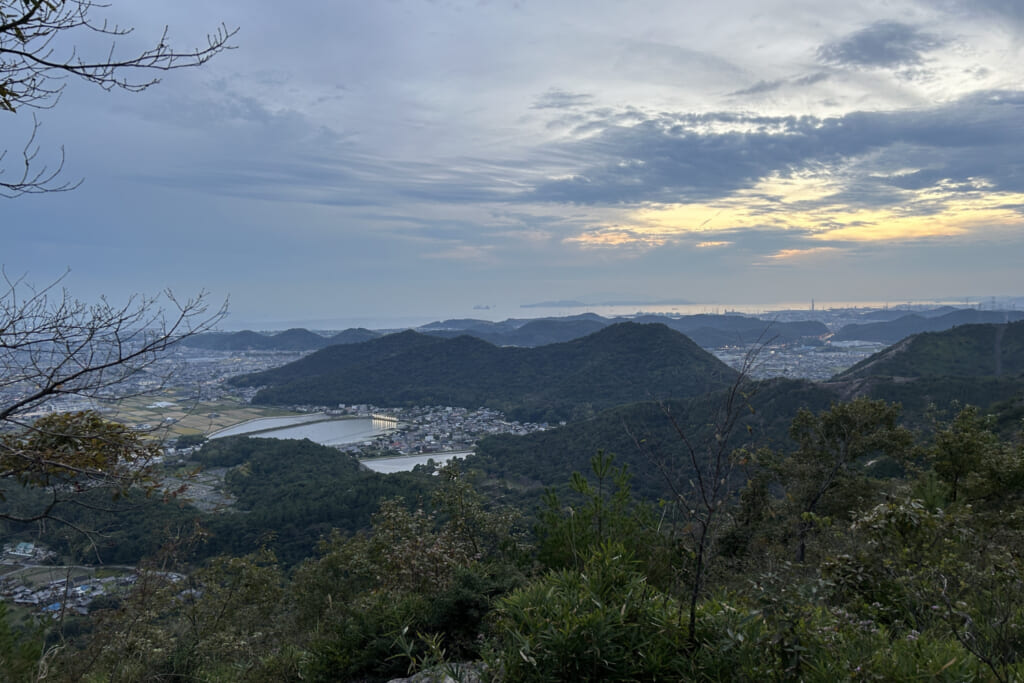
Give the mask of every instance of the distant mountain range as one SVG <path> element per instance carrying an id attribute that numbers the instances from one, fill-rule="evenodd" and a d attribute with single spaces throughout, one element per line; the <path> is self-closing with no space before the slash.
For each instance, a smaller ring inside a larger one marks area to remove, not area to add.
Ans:
<path id="1" fill-rule="evenodd" d="M 685 316 L 646 315 L 629 318 L 630 322 L 663 324 L 686 335 L 703 348 L 719 348 L 768 341 L 776 343 L 820 343 L 830 332 L 821 321 L 811 320 L 782 322 L 739 314 Z M 438 321 L 415 328 L 420 333 L 449 338 L 470 335 L 499 346 L 537 347 L 584 337 L 610 325 L 626 322 L 626 318 L 607 318 L 591 313 L 565 317 L 526 319 L 509 319 L 499 322 L 469 318 Z M 911 313 L 897 309 L 868 311 L 860 318 L 866 322 L 845 325 L 828 339 L 835 342 L 860 341 L 893 344 L 913 334 L 943 331 L 961 325 L 1024 321 L 1023 311 L 982 311 L 973 308 L 961 309 L 945 306 Z M 275 334 L 264 334 L 252 331 L 207 333 L 186 339 L 182 343 L 190 347 L 217 350 L 313 351 L 333 345 L 357 343 L 380 337 L 386 333 L 362 328 L 352 328 L 327 337 L 299 327 Z"/>
<path id="2" fill-rule="evenodd" d="M 577 418 L 611 406 L 643 400 L 699 396 L 732 383 L 737 373 L 680 333 L 660 324 L 629 323 L 609 325 L 590 335 L 569 341 L 535 347 L 501 347 L 467 334 L 449 339 L 411 331 L 398 333 L 355 344 L 330 346 L 284 367 L 231 379 L 235 386 L 263 386 L 254 399 L 255 404 L 301 404 L 454 405 L 474 408 L 484 406 L 499 409 L 515 419 L 552 421 Z"/>
<path id="3" fill-rule="evenodd" d="M 229 351 L 259 350 L 274 351 L 308 351 L 324 348 L 332 345 L 357 343 L 380 337 L 381 333 L 362 328 L 348 329 L 329 337 L 318 334 L 302 328 L 294 328 L 275 334 L 269 335 L 247 330 L 233 333 L 221 332 L 203 333 L 183 340 L 183 345 L 194 348 Z"/>
<path id="4" fill-rule="evenodd" d="M 945 307 L 933 311 L 902 315 L 879 322 L 846 325 L 832 337 L 832 341 L 869 341 L 893 344 L 911 335 L 927 332 L 937 332 L 951 329 L 958 325 L 1014 322 L 1024 320 L 1024 311 L 980 311 L 976 309 L 953 309 Z M 874 320 L 892 312 L 886 311 L 871 314 Z"/>
<path id="5" fill-rule="evenodd" d="M 454 319 L 430 323 L 417 328 L 417 332 L 447 338 L 470 335 L 499 346 L 536 347 L 581 338 L 606 327 L 624 322 L 659 323 L 687 335 L 701 347 L 714 348 L 772 340 L 783 343 L 817 340 L 828 333 L 826 326 L 818 321 L 778 322 L 740 315 L 643 316 L 630 319 L 602 317 L 593 313 L 558 318 L 510 319 L 500 322 L 472 319 Z M 383 333 L 359 328 L 346 330 L 329 337 L 303 329 L 293 329 L 271 335 L 248 331 L 232 333 L 206 333 L 184 340 L 186 346 L 215 350 L 257 350 L 312 351 L 339 344 L 357 343 L 380 337 Z"/>

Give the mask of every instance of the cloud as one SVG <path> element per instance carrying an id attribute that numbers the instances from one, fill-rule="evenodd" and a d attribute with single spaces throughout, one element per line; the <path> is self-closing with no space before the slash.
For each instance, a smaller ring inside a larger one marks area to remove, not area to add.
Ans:
<path id="1" fill-rule="evenodd" d="M 685 45 L 676 37 L 663 40 L 630 38 L 615 40 L 610 65 L 618 76 L 649 84 L 678 84 L 682 77 L 691 86 L 720 87 L 721 83 L 735 82 L 749 78 L 749 74 L 734 62 L 731 55 L 721 54 L 711 50 Z"/>
<path id="2" fill-rule="evenodd" d="M 917 190 L 892 190 L 900 199 L 882 207 L 866 202 L 859 205 L 849 201 L 856 194 L 844 189 L 839 179 L 809 175 L 787 177 L 777 176 L 759 182 L 756 186 L 723 199 L 671 204 L 659 204 L 616 210 L 604 224 L 582 225 L 579 234 L 566 241 L 591 248 L 627 250 L 627 254 L 672 245 L 695 245 L 700 248 L 738 245 L 731 252 L 751 245 L 744 236 L 766 234 L 790 236 L 785 246 L 757 247 L 759 254 L 775 254 L 774 260 L 822 253 L 823 246 L 838 248 L 858 244 L 893 244 L 915 242 L 988 239 L 997 235 L 1012 236 L 1022 224 L 1024 193 L 995 192 L 982 181 L 960 185 L 945 182 Z"/>
<path id="3" fill-rule="evenodd" d="M 564 240 L 568 244 L 573 244 L 586 248 L 604 248 L 613 247 L 621 249 L 627 247 L 632 251 L 637 252 L 664 245 L 669 242 L 670 236 L 641 228 L 614 225 L 614 226 L 592 228 Z"/>
<path id="4" fill-rule="evenodd" d="M 779 79 L 770 81 L 762 80 L 749 87 L 729 93 L 729 97 L 745 97 L 753 95 L 759 95 L 777 91 L 783 88 L 792 86 L 801 87 L 808 87 L 824 81 L 830 78 L 829 74 L 825 72 L 817 72 L 801 77 L 789 79 Z"/>
<path id="5" fill-rule="evenodd" d="M 762 80 L 749 87 L 731 92 L 729 96 L 739 97 L 751 95 L 757 95 L 775 91 L 779 89 L 786 84 L 785 80 L 780 79 L 770 81 Z"/>
<path id="6" fill-rule="evenodd" d="M 783 116 L 775 117 L 723 112 L 704 114 L 658 114 L 629 126 L 611 120 L 605 127 L 595 120 L 587 137 L 566 141 L 550 152 L 563 164 L 563 173 L 536 184 L 522 200 L 605 206 L 647 202 L 671 203 L 714 200 L 734 195 L 772 177 L 792 177 L 805 172 L 844 180 L 843 188 L 860 190 L 848 198 L 866 206 L 900 201 L 899 189 L 916 189 L 945 180 L 949 192 L 983 178 L 995 191 L 1024 192 L 1024 93 L 1013 91 L 979 93 L 929 108 L 886 112 L 854 112 L 837 117 Z M 907 172 L 908 158 L 918 167 Z"/>
<path id="7" fill-rule="evenodd" d="M 810 86 L 826 80 L 830 78 L 829 74 L 825 72 L 816 72 L 802 77 L 796 78 L 791 81 L 794 85 L 801 86 Z"/>
<path id="8" fill-rule="evenodd" d="M 978 17 L 996 20 L 1004 29 L 1007 21 L 1017 27 L 1024 26 L 1024 4 L 1016 0 L 941 0 L 938 4 L 959 17 L 967 19 Z M 935 0 L 919 0 L 919 4 L 927 10 L 933 9 L 935 5 Z"/>
<path id="9" fill-rule="evenodd" d="M 788 260 L 833 254 L 842 250 L 836 247 L 814 247 L 810 248 L 801 248 L 783 249 L 766 257 L 775 260 Z"/>
<path id="10" fill-rule="evenodd" d="M 538 98 L 532 106 L 533 109 L 568 109 L 592 104 L 594 99 L 592 95 L 580 93 L 573 93 L 568 91 L 552 88 Z"/>
<path id="11" fill-rule="evenodd" d="M 858 68 L 892 68 L 917 65 L 923 61 L 923 54 L 943 46 L 946 41 L 934 35 L 920 31 L 913 27 L 903 23 L 882 21 L 875 23 L 836 42 L 823 45 L 817 51 L 818 58 L 823 62 L 828 64 Z"/>
<path id="12" fill-rule="evenodd" d="M 574 172 L 539 184 L 529 196 L 534 200 L 592 204 L 611 204 L 642 201 L 673 201 L 721 196 L 754 183 L 774 170 L 799 163 L 814 153 L 806 146 L 810 136 L 794 131 L 788 136 L 756 130 L 762 123 L 791 130 L 802 126 L 797 119 L 779 118 L 768 121 L 724 114 L 702 116 L 665 114 L 650 118 L 635 125 L 612 125 L 588 138 L 567 143 L 563 149 L 580 159 L 581 167 Z M 715 127 L 755 129 L 714 131 Z"/>
<path id="13" fill-rule="evenodd" d="M 378 239 L 433 240 L 414 249 L 418 259 L 473 265 L 563 248 L 568 260 L 584 253 L 617 253 L 630 257 L 676 244 L 709 254 L 731 252 L 722 230 L 789 230 L 797 241 L 786 249 L 807 249 L 807 240 L 861 243 L 911 239 L 966 237 L 983 224 L 1004 228 L 1020 218 L 1024 188 L 1024 94 L 1014 91 L 983 92 L 926 108 L 848 114 L 831 117 L 762 115 L 740 112 L 686 113 L 584 105 L 589 95 L 550 89 L 542 98 L 555 114 L 570 111 L 579 118 L 560 142 L 535 141 L 490 157 L 453 154 L 400 157 L 372 153 L 337 130 L 312 132 L 311 119 L 291 110 L 270 111 L 266 105 L 226 90 L 209 105 L 211 150 L 223 143 L 222 156 L 148 174 L 155 182 L 197 189 L 211 195 L 325 207 L 346 212 L 338 234 L 372 224 Z M 275 151 L 272 163 L 256 155 L 241 164 L 229 151 Z M 830 77 L 818 72 L 786 81 L 786 86 Z M 205 105 L 197 100 L 188 106 L 201 113 Z M 694 248 L 696 232 L 708 233 Z M 267 140 L 255 150 L 249 140 Z"/>

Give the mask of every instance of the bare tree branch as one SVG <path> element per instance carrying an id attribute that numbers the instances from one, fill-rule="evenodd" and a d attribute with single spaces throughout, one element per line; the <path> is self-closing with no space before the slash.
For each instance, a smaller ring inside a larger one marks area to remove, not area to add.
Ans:
<path id="1" fill-rule="evenodd" d="M 34 141 L 40 125 L 33 114 L 33 124 L 32 131 L 21 153 L 20 174 L 11 179 L 3 179 L 5 169 L 0 166 L 0 197 L 11 198 L 26 194 L 34 194 L 69 191 L 81 186 L 81 181 L 66 181 L 60 179 L 65 160 L 64 147 L 60 147 L 59 162 L 52 168 L 44 164 L 40 165 L 36 163 L 40 150 Z M 7 150 L 0 150 L 0 164 L 2 164 L 7 155 Z"/>
<path id="2" fill-rule="evenodd" d="M 173 48 L 166 26 L 153 47 L 125 55 L 119 50 L 118 41 L 133 30 L 93 18 L 93 14 L 110 6 L 86 0 L 0 0 L 0 111 L 15 113 L 23 108 L 48 109 L 57 106 L 67 80 L 73 78 L 94 84 L 105 90 L 143 91 L 159 82 L 158 73 L 202 65 L 225 50 L 232 49 L 231 40 L 239 30 L 222 24 L 206 37 L 206 45 L 184 50 Z M 64 149 L 60 148 L 60 160 L 55 167 L 39 166 L 35 138 L 38 127 L 37 121 L 18 161 L 10 160 L 19 170 L 4 178 L 0 168 L 0 196 L 9 198 L 27 194 L 72 190 L 79 185 L 81 181 L 62 181 L 59 177 L 64 164 Z M 80 54 L 75 41 L 94 38 L 96 34 L 109 37 L 110 45 L 105 52 L 86 56 Z M 8 153 L 0 150 L 0 164 Z"/>
<path id="3" fill-rule="evenodd" d="M 31 514 L 16 514 L 0 508 L 0 517 L 24 522 L 52 516 L 58 503 L 78 502 L 85 492 L 105 487 L 117 496 L 138 485 L 151 492 L 159 486 L 151 476 L 151 466 L 160 452 L 160 443 L 128 427 L 108 421 L 96 411 L 99 403 L 159 390 L 168 378 L 154 371 L 154 366 L 169 348 L 188 337 L 211 329 L 226 315 L 226 304 L 211 309 L 206 293 L 181 301 L 169 291 L 158 297 L 133 296 L 123 305 L 115 305 L 104 299 L 90 305 L 75 299 L 60 285 L 63 277 L 41 288 L 34 288 L 23 277 L 13 278 L 0 268 L 0 485 L 6 482 L 48 490 L 52 498 Z"/>
<path id="4" fill-rule="evenodd" d="M 678 449 L 651 449 L 636 434 L 629 433 L 636 447 L 656 467 L 671 495 L 671 502 L 687 522 L 683 534 L 691 544 L 688 561 L 692 563 L 687 590 L 689 603 L 688 646 L 695 650 L 699 643 L 696 628 L 697 604 L 704 591 L 708 569 L 730 497 L 735 463 L 733 434 L 752 391 L 751 374 L 760 353 L 768 343 L 762 338 L 748 351 L 737 374 L 714 411 L 708 435 L 699 441 L 677 417 L 666 402 L 661 404 L 661 409 L 677 440 Z M 687 467 L 680 467 L 679 452 Z"/>

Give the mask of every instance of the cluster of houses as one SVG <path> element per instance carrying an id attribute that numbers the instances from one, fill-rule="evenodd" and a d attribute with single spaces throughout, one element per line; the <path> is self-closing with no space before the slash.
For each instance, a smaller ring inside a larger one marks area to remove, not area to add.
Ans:
<path id="1" fill-rule="evenodd" d="M 7 543 L 3 548 L 2 569 L 10 570 L 0 578 L 0 598 L 11 603 L 56 616 L 68 611 L 86 615 L 93 600 L 114 590 L 114 585 L 129 585 L 136 580 L 134 574 L 96 579 L 88 571 L 62 567 L 46 567 L 39 564 L 52 560 L 56 554 L 41 546 L 28 542 Z M 29 574 L 39 578 L 40 573 L 58 577 L 48 580 L 28 579 Z"/>
<path id="2" fill-rule="evenodd" d="M 350 445 L 342 448 L 363 455 L 373 455 L 377 451 L 391 451 L 405 455 L 472 450 L 478 440 L 488 435 L 504 433 L 526 434 L 547 429 L 548 425 L 544 423 L 523 423 L 507 420 L 501 411 L 481 407 L 476 410 L 447 406 L 427 406 L 411 408 L 382 408 L 374 406 L 340 406 L 332 410 L 337 414 L 372 415 L 376 420 L 387 416 L 395 422 L 384 427 L 389 430 L 371 442 Z"/>
<path id="3" fill-rule="evenodd" d="M 75 585 L 75 578 L 70 577 L 53 580 L 37 588 L 29 587 L 17 578 L 6 577 L 0 581 L 0 596 L 16 605 L 25 606 L 36 609 L 42 612 L 57 615 L 64 611 L 69 611 L 84 615 L 88 613 L 91 602 L 97 597 L 108 592 L 104 584 L 112 579 L 95 580 Z M 129 579 L 133 577 L 121 577 L 121 579 Z"/>

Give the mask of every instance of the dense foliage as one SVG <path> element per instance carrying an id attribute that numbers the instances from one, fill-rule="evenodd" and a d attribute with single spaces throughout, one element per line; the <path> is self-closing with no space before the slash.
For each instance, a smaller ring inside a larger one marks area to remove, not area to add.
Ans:
<path id="1" fill-rule="evenodd" d="M 223 489 L 237 501 L 225 511 L 202 512 L 192 505 L 187 491 L 172 499 L 133 490 L 115 500 L 102 488 L 83 493 L 75 506 L 61 505 L 51 512 L 59 522 L 48 528 L 43 538 L 64 555 L 77 562 L 135 563 L 158 552 L 167 535 L 198 526 L 204 530 L 202 543 L 193 548 L 193 557 L 200 559 L 224 553 L 243 555 L 265 548 L 274 550 L 279 560 L 291 566 L 313 554 L 320 540 L 338 530 L 349 534 L 367 528 L 382 499 L 403 496 L 412 504 L 429 499 L 437 481 L 425 471 L 384 475 L 363 469 L 351 455 L 311 442 L 237 437 L 210 441 L 193 458 L 204 469 L 227 468 Z M 40 488 L 23 487 L 7 492 L 6 506 L 13 513 L 36 510 L 51 498 Z M 6 520 L 4 530 L 13 537 L 32 539 L 39 533 L 37 525 Z M 191 469 L 178 472 L 187 483 Z M 83 535 L 81 529 L 95 530 Z"/>
<path id="2" fill-rule="evenodd" d="M 412 503 L 429 498 L 435 483 L 429 476 L 413 473 L 384 475 L 364 469 L 351 455 L 306 440 L 298 441 L 238 437 L 211 441 L 203 449 L 196 459 L 206 467 L 231 467 L 225 478 L 225 489 L 237 498 L 236 511 L 210 517 L 204 522 L 211 534 L 210 540 L 217 552 L 240 554 L 251 552 L 263 545 L 274 550 L 280 560 L 290 564 L 300 561 L 313 553 L 319 540 L 336 531 L 351 533 L 367 528 L 381 500 L 401 495 Z"/>
<path id="3" fill-rule="evenodd" d="M 724 395 L 717 393 L 688 400 L 634 403 L 609 409 L 586 419 L 572 422 L 560 428 L 523 436 L 497 435 L 483 439 L 467 463 L 492 478 L 507 481 L 519 488 L 539 490 L 549 486 L 562 487 L 573 471 L 586 471 L 595 452 L 602 450 L 616 454 L 618 461 L 629 466 L 634 494 L 652 501 L 666 495 L 663 475 L 654 464 L 653 455 L 678 454 L 682 446 L 669 416 L 674 417 L 697 438 L 705 438 L 714 413 Z M 798 409 L 805 406 L 815 410 L 825 409 L 836 397 L 835 393 L 814 383 L 790 380 L 774 380 L 748 385 L 749 394 L 743 408 L 742 427 L 730 436 L 730 447 L 737 448 L 759 445 L 783 445 L 788 439 L 789 422 Z M 688 472 L 689 466 L 684 462 L 681 469 Z"/>
<path id="4" fill-rule="evenodd" d="M 592 456 L 588 473 L 573 474 L 564 495 L 551 490 L 537 511 L 533 534 L 525 534 L 521 514 L 486 502 L 469 474 L 447 467 L 418 502 L 384 495 L 365 532 L 326 534 L 313 553 L 297 564 L 285 562 L 268 546 L 196 564 L 191 547 L 205 541 L 180 535 L 159 553 L 129 595 L 82 620 L 65 618 L 65 641 L 49 663 L 53 678 L 134 681 L 166 679 L 279 681 L 386 680 L 420 668 L 464 672 L 499 681 L 832 680 L 1018 680 L 1024 673 L 1024 562 L 1024 440 L 999 436 L 993 418 L 967 407 L 916 436 L 901 426 L 899 406 L 866 398 L 795 413 L 787 441 L 769 449 L 729 448 L 726 457 L 746 475 L 724 494 L 715 523 L 701 513 L 702 477 L 669 481 L 659 503 L 633 495 L 630 469 L 606 453 Z M 216 444 L 201 455 L 208 464 L 230 467 L 247 483 L 236 489 L 242 510 L 261 497 L 299 498 L 299 472 L 321 467 L 310 444 L 240 439 Z M 715 438 L 676 432 L 704 456 L 715 457 Z M 334 470 L 320 470 L 320 479 L 352 477 L 351 464 L 337 464 Z M 223 515 L 240 529 L 260 512 Z M 31 654 L 32 633 L 10 637 Z M 697 555 L 695 523 L 707 530 Z"/>

